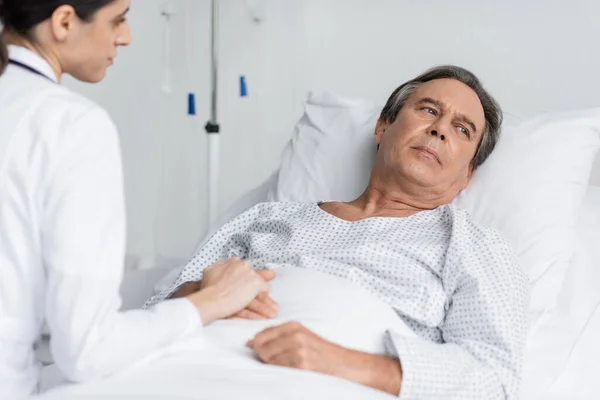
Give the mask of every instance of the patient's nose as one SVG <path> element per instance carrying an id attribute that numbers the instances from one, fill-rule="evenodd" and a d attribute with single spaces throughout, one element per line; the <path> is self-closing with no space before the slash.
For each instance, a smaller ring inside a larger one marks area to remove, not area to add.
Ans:
<path id="1" fill-rule="evenodd" d="M 442 133 L 441 136 L 436 129 L 432 129 L 431 131 L 431 135 L 434 136 L 438 137 L 439 135 L 440 140 L 444 141 L 445 139 L 445 137 Z"/>

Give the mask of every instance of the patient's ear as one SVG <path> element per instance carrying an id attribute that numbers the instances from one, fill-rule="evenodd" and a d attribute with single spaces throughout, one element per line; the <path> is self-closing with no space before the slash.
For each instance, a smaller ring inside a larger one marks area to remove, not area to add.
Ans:
<path id="1" fill-rule="evenodd" d="M 379 146 L 382 140 L 384 134 L 389 124 L 385 122 L 380 119 L 378 119 L 375 130 L 375 141 L 377 145 L 378 146 Z"/>

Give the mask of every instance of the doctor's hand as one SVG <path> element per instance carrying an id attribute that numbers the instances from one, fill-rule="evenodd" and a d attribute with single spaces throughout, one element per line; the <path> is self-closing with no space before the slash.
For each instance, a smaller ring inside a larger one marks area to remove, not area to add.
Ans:
<path id="1" fill-rule="evenodd" d="M 277 317 L 278 305 L 267 293 L 261 293 L 244 309 L 237 313 L 229 317 L 229 319 L 241 319 L 260 320 L 273 318 Z M 272 270 L 257 270 L 256 272 L 267 282 L 269 282 L 275 278 L 275 272 Z"/>
<path id="2" fill-rule="evenodd" d="M 261 293 L 244 309 L 226 318 L 229 319 L 241 319 L 260 320 L 276 318 L 279 306 L 269 295 L 268 293 Z M 170 298 L 179 298 L 186 297 L 200 290 L 202 286 L 202 280 L 198 281 L 193 281 L 182 284 Z M 267 283 L 275 278 L 275 272 L 272 270 L 256 270 L 257 273 L 262 276 Z"/>
<path id="3" fill-rule="evenodd" d="M 322 338 L 296 322 L 292 322 L 266 329 L 258 334 L 245 345 L 253 350 L 260 361 L 266 364 L 305 370 L 336 376 L 348 380 L 386 392 L 396 396 L 399 394 L 402 378 L 402 370 L 399 360 L 384 356 L 371 354 L 344 348 Z"/>
<path id="4" fill-rule="evenodd" d="M 261 275 L 252 269 L 249 263 L 234 257 L 226 261 L 220 261 L 204 270 L 202 280 L 200 284 L 200 290 L 185 297 L 194 304 L 200 313 L 204 326 L 216 320 L 228 317 L 244 309 L 260 294 L 270 292 L 270 286 Z"/>

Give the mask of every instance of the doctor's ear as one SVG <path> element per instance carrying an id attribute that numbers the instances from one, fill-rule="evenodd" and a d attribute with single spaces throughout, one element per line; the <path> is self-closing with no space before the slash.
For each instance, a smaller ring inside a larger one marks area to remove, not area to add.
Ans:
<path id="1" fill-rule="evenodd" d="M 375 143 L 377 144 L 378 148 L 381 143 L 383 136 L 389 125 L 388 123 L 383 121 L 382 119 L 378 119 L 375 130 Z"/>
<path id="2" fill-rule="evenodd" d="M 51 30 L 54 37 L 56 41 L 62 42 L 66 40 L 69 34 L 73 29 L 78 19 L 78 17 L 73 7 L 69 5 L 64 5 L 57 8 L 52 15 L 51 19 L 50 17 Z"/>

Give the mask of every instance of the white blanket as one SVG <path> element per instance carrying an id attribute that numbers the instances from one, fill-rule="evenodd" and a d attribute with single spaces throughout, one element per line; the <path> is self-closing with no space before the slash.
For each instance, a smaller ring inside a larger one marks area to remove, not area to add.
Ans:
<path id="1" fill-rule="evenodd" d="M 281 305 L 278 319 L 265 321 L 229 320 L 216 322 L 182 339 L 165 349 L 150 356 L 141 363 L 118 375 L 104 381 L 82 385 L 64 386 L 47 393 L 43 398 L 64 400 L 85 398 L 110 399 L 138 396 L 142 398 L 197 399 L 301 399 L 311 398 L 384 399 L 392 396 L 341 379 L 309 372 L 265 365 L 256 360 L 252 352 L 244 344 L 263 328 L 296 320 L 326 339 L 343 346 L 372 353 L 384 354 L 383 340 L 386 330 L 391 329 L 411 336 L 415 335 L 398 317 L 391 307 L 354 283 L 311 270 L 292 267 L 278 268 L 277 277 L 272 283 L 272 297 Z"/>

